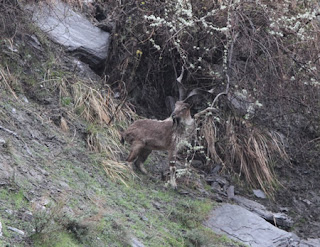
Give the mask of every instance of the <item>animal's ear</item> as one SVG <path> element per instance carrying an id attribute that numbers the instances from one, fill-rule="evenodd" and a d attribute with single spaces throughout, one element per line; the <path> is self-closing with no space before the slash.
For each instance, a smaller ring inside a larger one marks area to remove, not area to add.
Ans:
<path id="1" fill-rule="evenodd" d="M 192 104 L 188 102 L 184 102 L 185 107 L 189 109 L 192 107 Z"/>
<path id="2" fill-rule="evenodd" d="M 175 101 L 174 97 L 170 96 L 167 96 L 165 100 L 166 107 L 170 115 L 174 110 L 175 108 Z"/>

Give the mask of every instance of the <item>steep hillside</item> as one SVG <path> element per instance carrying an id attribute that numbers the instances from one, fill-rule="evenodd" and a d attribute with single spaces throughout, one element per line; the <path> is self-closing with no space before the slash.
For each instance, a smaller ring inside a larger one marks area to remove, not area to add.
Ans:
<path id="1" fill-rule="evenodd" d="M 124 105 L 118 110 L 119 102 L 113 98 L 113 92 L 88 67 L 83 70 L 73 66 L 74 59 L 63 52 L 58 45 L 53 44 L 34 26 L 28 24 L 28 17 L 22 16 L 18 7 L 10 4 L 3 6 L 14 16 L 20 16 L 13 25 L 8 22 L 1 38 L 0 59 L 0 230 L 0 246 L 7 246 L 135 246 L 175 246 L 240 246 L 224 237 L 219 237 L 202 226 L 202 222 L 215 204 L 198 192 L 180 193 L 164 187 L 164 183 L 159 178 L 133 174 L 122 162 L 126 154 L 126 149 L 120 144 L 119 130 L 125 127 L 135 115 L 128 105 Z M 148 160 L 149 167 L 158 167 L 166 163 L 166 158 L 161 155 Z M 16 34 L 10 35 L 13 28 Z M 40 47 L 34 47 L 35 41 Z M 16 30 L 16 24 L 20 25 Z"/>
<path id="2" fill-rule="evenodd" d="M 0 246 L 226 246 L 243 246 L 225 237 L 216 235 L 202 224 L 218 202 L 237 203 L 233 196 L 242 196 L 259 201 L 273 211 L 288 214 L 286 222 L 276 221 L 273 216 L 267 220 L 278 227 L 297 234 L 302 239 L 312 238 L 320 242 L 320 181 L 319 150 L 320 130 L 319 17 L 319 4 L 317 0 L 305 1 L 181 1 L 110 1 L 50 0 L 32 1 L 0 0 Z M 120 143 L 120 134 L 133 120 L 144 117 L 163 119 L 171 114 L 172 102 L 178 99 L 191 99 L 192 111 L 197 126 L 192 141 L 178 143 L 186 146 L 178 156 L 178 191 L 166 187 L 168 161 L 165 152 L 154 152 L 146 161 L 147 176 L 131 170 L 125 163 L 129 148 Z M 99 33 L 102 38 L 98 51 L 84 45 L 78 40 L 92 41 L 98 38 Z M 52 30 L 57 26 L 62 29 L 61 37 L 52 38 Z M 75 37 L 75 47 L 66 42 L 68 35 Z M 74 14 L 76 30 L 67 27 Z M 88 25 L 95 30 L 90 35 L 84 34 Z M 51 18 L 56 18 L 53 26 L 45 26 Z M 252 189 L 256 191 L 265 198 L 257 199 Z M 176 80 L 183 70 L 183 81 Z"/>

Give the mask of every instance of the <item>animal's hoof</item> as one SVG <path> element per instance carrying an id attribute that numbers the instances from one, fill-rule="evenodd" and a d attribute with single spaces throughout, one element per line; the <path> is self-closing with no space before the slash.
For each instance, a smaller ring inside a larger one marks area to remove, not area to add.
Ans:
<path id="1" fill-rule="evenodd" d="M 138 166 L 138 169 L 145 175 L 149 174 L 148 173 L 147 171 L 142 164 Z"/>
<path id="2" fill-rule="evenodd" d="M 127 167 L 133 171 L 134 169 L 132 162 L 128 162 L 127 161 L 126 166 L 129 166 Z"/>
<path id="3" fill-rule="evenodd" d="M 170 180 L 165 183 L 165 188 L 168 188 L 170 186 L 173 190 L 177 190 L 177 185 L 175 181 L 170 181 Z"/>

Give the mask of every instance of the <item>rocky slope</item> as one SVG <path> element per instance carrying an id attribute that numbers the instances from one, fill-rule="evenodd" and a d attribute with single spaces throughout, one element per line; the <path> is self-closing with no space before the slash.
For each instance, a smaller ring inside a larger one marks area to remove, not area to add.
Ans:
<path id="1" fill-rule="evenodd" d="M 179 190 L 174 192 L 166 188 L 161 180 L 162 171 L 166 166 L 166 156 L 162 153 L 157 153 L 147 160 L 147 168 L 152 175 L 148 176 L 133 173 L 123 164 L 127 151 L 119 142 L 119 132 L 137 117 L 132 106 L 120 100 L 121 87 L 114 93 L 104 79 L 96 74 L 102 74 L 109 44 L 107 33 L 92 26 L 95 31 L 101 34 L 100 45 L 98 51 L 80 43 L 69 45 L 65 48 L 52 42 L 48 37 L 55 25 L 43 30 L 30 20 L 38 20 L 33 15 L 20 13 L 31 10 L 3 1 L 3 16 L 8 15 L 3 22 L 0 54 L 0 245 L 9 246 L 243 246 L 241 244 L 217 235 L 201 224 L 210 216 L 206 224 L 220 233 L 224 232 L 238 240 L 254 246 L 255 241 L 246 240 L 246 233 L 236 237 L 235 231 L 213 224 L 225 220 L 224 204 L 212 211 L 218 202 L 229 202 L 238 204 L 255 214 L 245 211 L 243 219 L 238 222 L 241 230 L 248 227 L 240 224 L 255 218 L 268 229 L 275 228 L 265 221 L 260 216 L 282 228 L 295 234 L 288 233 L 276 228 L 283 241 L 270 243 L 280 245 L 317 246 L 320 234 L 319 189 L 320 183 L 318 176 L 320 167 L 315 165 L 319 156 L 315 151 L 318 139 L 307 139 L 310 131 L 301 114 L 297 114 L 288 129 L 304 131 L 305 142 L 300 148 L 306 151 L 302 157 L 299 152 L 291 157 L 292 165 L 278 163 L 274 168 L 280 182 L 273 199 L 258 198 L 249 189 L 227 172 L 218 174 L 219 169 L 214 169 L 206 174 L 193 168 L 193 176 L 180 179 Z M 262 205 L 245 206 L 237 200 L 239 194 L 266 205 L 273 212 L 261 210 Z M 157 108 L 151 114 L 163 117 L 167 113 Z M 137 103 L 144 104 L 149 98 L 140 99 L 144 91 L 137 96 Z M 281 224 L 282 216 L 278 218 L 278 211 L 287 214 L 286 219 Z M 84 22 L 90 26 L 86 18 L 76 12 L 72 12 L 78 17 L 84 18 Z M 202 166 L 204 162 L 197 160 L 193 167 Z M 140 112 L 151 112 L 149 105 L 147 109 L 138 108 Z M 134 52 L 133 59 L 142 55 Z M 154 89 L 147 81 L 146 88 Z M 130 65 L 127 59 L 122 65 Z M 99 50 L 103 46 L 104 56 Z M 279 130 L 284 131 L 284 127 L 280 125 Z M 238 207 L 227 205 L 228 209 Z M 254 237 L 261 238 L 257 232 Z M 68 37 L 74 36 L 73 30 Z M 46 11 L 40 11 L 40 17 Z M 314 239 L 307 242 L 302 239 Z M 243 213 L 243 208 L 237 209 Z M 133 98 L 137 91 L 133 91 Z M 288 143 L 294 147 L 295 143 Z"/>

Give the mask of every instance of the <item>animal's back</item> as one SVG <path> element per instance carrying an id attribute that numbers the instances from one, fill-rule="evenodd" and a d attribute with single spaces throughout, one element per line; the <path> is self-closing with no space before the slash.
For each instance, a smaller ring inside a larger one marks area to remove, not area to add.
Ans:
<path id="1" fill-rule="evenodd" d="M 129 126 L 127 130 L 123 133 L 123 137 L 130 145 L 134 141 L 138 140 L 142 142 L 150 149 L 158 149 L 160 150 L 169 148 L 172 142 L 173 123 L 172 119 L 168 118 L 168 119 L 161 121 L 157 120 L 145 119 L 135 121 L 132 125 Z"/>

